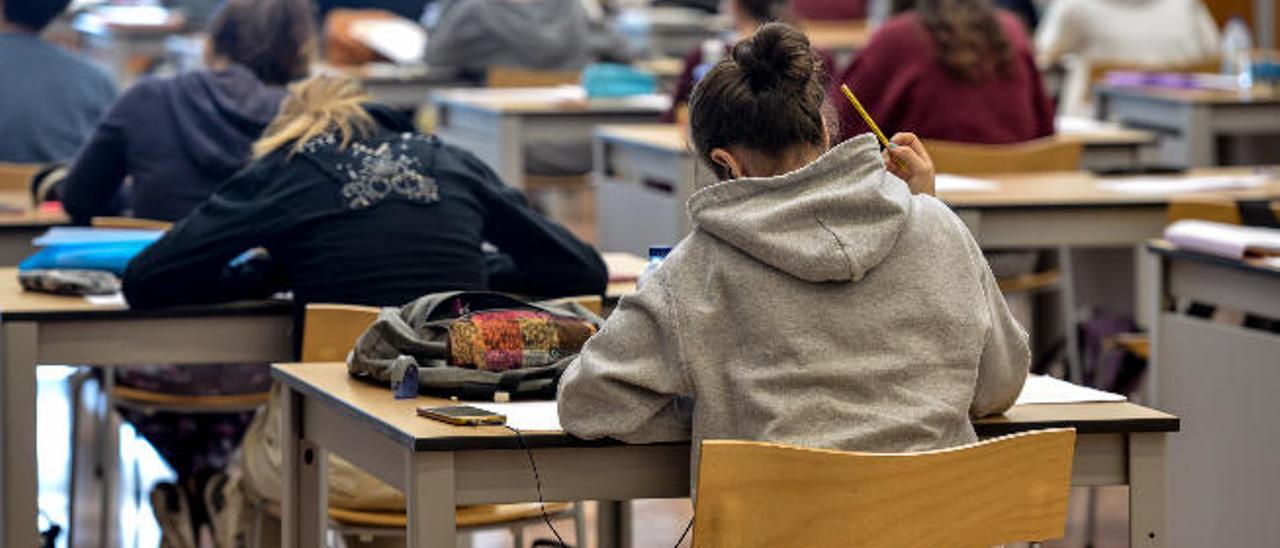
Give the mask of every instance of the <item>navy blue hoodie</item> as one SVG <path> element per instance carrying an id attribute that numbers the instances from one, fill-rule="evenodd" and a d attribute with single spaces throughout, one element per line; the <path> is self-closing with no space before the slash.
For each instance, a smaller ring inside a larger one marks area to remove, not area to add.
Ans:
<path id="1" fill-rule="evenodd" d="M 137 217 L 169 221 L 181 220 L 212 193 L 218 185 L 245 166 L 250 157 L 250 147 L 275 115 L 285 95 L 284 89 L 261 83 L 250 70 L 236 64 L 217 71 L 196 71 L 169 78 L 144 79 L 128 90 L 110 110 L 74 163 L 61 189 L 64 206 L 76 223 L 86 223 L 94 216 L 117 215 L 128 209 Z M 120 191 L 126 176 L 133 178 L 131 192 L 123 195 Z"/>

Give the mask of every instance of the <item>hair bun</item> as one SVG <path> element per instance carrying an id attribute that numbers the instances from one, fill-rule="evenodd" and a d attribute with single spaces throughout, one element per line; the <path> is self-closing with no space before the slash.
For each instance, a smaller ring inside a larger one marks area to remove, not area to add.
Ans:
<path id="1" fill-rule="evenodd" d="M 792 89 L 803 88 L 813 76 L 816 63 L 807 35 L 784 23 L 768 23 L 758 29 L 754 35 L 739 42 L 733 49 L 733 58 L 741 68 L 753 91 L 758 93 L 778 89 Z"/>

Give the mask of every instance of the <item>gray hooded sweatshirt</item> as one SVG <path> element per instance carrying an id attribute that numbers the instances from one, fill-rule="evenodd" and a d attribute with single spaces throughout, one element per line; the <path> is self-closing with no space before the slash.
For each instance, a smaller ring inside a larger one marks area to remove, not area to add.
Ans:
<path id="1" fill-rule="evenodd" d="M 896 452 L 937 449 L 977 441 L 970 418 L 1000 413 L 1012 405 L 1024 382 L 1031 359 L 1026 334 L 1013 319 L 978 246 L 962 222 L 941 202 L 929 196 L 911 196 L 905 182 L 886 172 L 874 137 L 864 134 L 834 148 L 813 163 L 783 176 L 726 181 L 694 193 L 688 207 L 696 226 L 635 294 L 624 298 L 599 333 L 590 340 L 562 377 L 558 407 L 565 430 L 582 438 L 610 437 L 633 443 L 694 439 L 695 454 L 701 439 L 757 440 L 831 449 Z"/>

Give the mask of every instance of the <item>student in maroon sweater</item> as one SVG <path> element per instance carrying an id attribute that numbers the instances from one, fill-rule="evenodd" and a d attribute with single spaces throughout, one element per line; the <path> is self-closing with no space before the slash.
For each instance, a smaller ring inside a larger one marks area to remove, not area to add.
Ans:
<path id="1" fill-rule="evenodd" d="M 1030 41 L 1021 21 L 1013 14 L 996 9 L 989 0 L 899 0 L 898 5 L 909 9 L 886 22 L 834 86 L 831 99 L 840 111 L 841 141 L 868 130 L 838 89 L 840 83 L 847 84 L 886 132 L 910 131 L 922 138 L 986 144 L 1007 144 L 1048 136 L 1054 132 L 1054 110 L 1034 61 Z"/>
<path id="2" fill-rule="evenodd" d="M 723 57 L 727 56 L 738 37 L 751 37 L 758 28 L 769 22 L 788 22 L 795 18 L 791 0 L 724 0 L 722 10 L 732 19 L 734 26 L 734 36 L 725 40 L 723 47 Z M 678 112 L 688 105 L 689 99 L 696 84 L 698 67 L 707 61 L 702 46 L 694 49 L 686 55 L 681 73 L 677 80 L 671 108 L 663 117 L 664 122 L 676 122 Z M 834 75 L 834 57 L 828 52 L 817 50 L 816 53 L 823 64 L 828 82 Z"/>

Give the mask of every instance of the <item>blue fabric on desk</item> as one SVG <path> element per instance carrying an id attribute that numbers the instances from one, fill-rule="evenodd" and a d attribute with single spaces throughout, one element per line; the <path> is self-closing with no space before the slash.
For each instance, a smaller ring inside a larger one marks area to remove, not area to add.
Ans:
<path id="1" fill-rule="evenodd" d="M 122 277 L 129 262 L 153 242 L 136 240 L 134 241 L 79 243 L 69 243 L 53 245 L 42 249 L 26 259 L 19 266 L 19 270 L 56 269 L 98 270 L 110 272 Z"/>
<path id="2" fill-rule="evenodd" d="M 589 98 L 612 98 L 645 95 L 655 93 L 657 88 L 657 79 L 654 74 L 624 65 L 609 63 L 596 63 L 585 68 L 582 75 L 582 84 Z"/>

